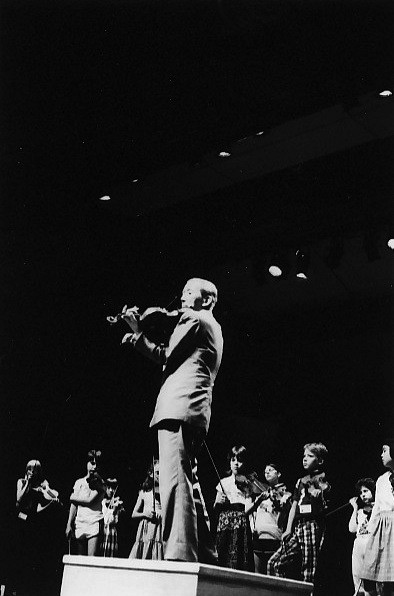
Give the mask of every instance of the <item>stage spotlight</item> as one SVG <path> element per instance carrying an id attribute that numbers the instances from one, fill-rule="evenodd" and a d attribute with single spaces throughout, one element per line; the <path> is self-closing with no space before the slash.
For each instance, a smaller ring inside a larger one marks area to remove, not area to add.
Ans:
<path id="1" fill-rule="evenodd" d="M 277 253 L 270 259 L 270 263 L 268 269 L 271 276 L 275 278 L 284 278 L 288 273 L 289 267 L 289 263 L 287 258 L 284 253 Z"/>
<path id="2" fill-rule="evenodd" d="M 111 200 L 110 196 L 106 195 L 103 196 L 98 199 L 101 201 L 107 201 Z"/>
<path id="3" fill-rule="evenodd" d="M 392 250 L 394 250 L 394 238 L 390 238 L 387 242 L 387 246 Z"/>
<path id="4" fill-rule="evenodd" d="M 226 151 L 221 151 L 218 155 L 223 158 L 230 157 L 231 155 L 232 154 Z"/>
<path id="5" fill-rule="evenodd" d="M 310 255 L 308 250 L 301 249 L 297 249 L 295 253 L 296 259 L 296 274 L 297 278 L 304 279 L 308 279 L 307 274 L 309 268 L 310 260 Z"/>
<path id="6" fill-rule="evenodd" d="M 270 265 L 268 270 L 270 274 L 274 277 L 278 277 L 282 276 L 283 271 L 281 267 L 278 265 L 272 264 L 274 265 Z"/>
<path id="7" fill-rule="evenodd" d="M 385 90 L 381 92 L 378 94 L 382 97 L 388 97 L 392 96 L 392 92 L 389 90 Z"/>
<path id="8" fill-rule="evenodd" d="M 366 253 L 368 261 L 372 262 L 380 259 L 380 254 L 378 246 L 378 235 L 376 231 L 372 230 L 367 232 L 364 236 L 363 247 Z"/>
<path id="9" fill-rule="evenodd" d="M 324 260 L 330 269 L 336 269 L 339 265 L 342 258 L 344 254 L 344 242 L 342 238 L 335 238 L 331 240 L 328 250 L 328 253 Z"/>

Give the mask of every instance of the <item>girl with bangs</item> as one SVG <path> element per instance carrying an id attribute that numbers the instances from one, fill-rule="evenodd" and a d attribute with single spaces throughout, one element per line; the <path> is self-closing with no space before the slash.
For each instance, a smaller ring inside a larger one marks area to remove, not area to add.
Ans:
<path id="1" fill-rule="evenodd" d="M 221 479 L 216 488 L 217 492 L 214 508 L 218 513 L 218 519 L 216 539 L 216 546 L 218 554 L 218 562 L 220 566 L 249 571 L 254 571 L 254 564 L 251 529 L 245 511 L 251 506 L 252 502 L 245 489 L 236 484 L 237 475 L 245 472 L 247 460 L 247 451 L 245 446 L 237 445 L 232 447 L 227 457 L 230 468 L 228 476 Z"/>

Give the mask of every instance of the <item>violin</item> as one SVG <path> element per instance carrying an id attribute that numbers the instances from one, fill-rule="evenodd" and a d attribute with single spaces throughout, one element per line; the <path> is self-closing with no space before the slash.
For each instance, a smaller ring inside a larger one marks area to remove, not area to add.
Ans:
<path id="1" fill-rule="evenodd" d="M 45 500 L 49 502 L 40 509 L 42 510 L 49 506 L 50 504 L 55 503 L 63 507 L 63 503 L 60 501 L 59 497 L 59 493 L 58 491 L 47 486 L 38 485 L 37 487 L 32 487 L 32 490 L 39 492 L 43 495 L 45 499 Z"/>
<path id="2" fill-rule="evenodd" d="M 237 474 L 235 477 L 235 482 L 238 488 L 244 492 L 246 492 L 251 496 L 259 497 L 264 498 L 268 498 L 270 493 L 269 492 L 270 486 L 264 483 L 259 480 L 256 472 L 253 471 L 247 474 Z"/>
<path id="3" fill-rule="evenodd" d="M 118 496 L 113 496 L 107 504 L 107 508 L 110 509 L 115 509 L 121 507 L 123 504 L 123 500 Z"/>
<path id="4" fill-rule="evenodd" d="M 136 306 L 135 309 L 132 309 L 137 320 L 140 329 L 146 337 L 152 341 L 159 343 L 166 343 L 173 332 L 183 312 L 183 309 L 174 310 L 170 311 L 164 308 L 158 307 L 149 307 L 140 315 L 139 310 Z M 125 319 L 125 313 L 119 313 L 114 316 L 107 316 L 107 321 L 112 325 Z"/>
<path id="5" fill-rule="evenodd" d="M 56 490 L 49 487 L 37 486 L 39 487 L 35 487 L 32 489 L 42 493 L 46 500 L 53 501 L 59 501 L 59 494 Z"/>
<path id="6" fill-rule="evenodd" d="M 88 477 L 86 480 L 88 485 L 91 490 L 95 490 L 97 491 L 104 490 L 106 484 L 103 478 L 95 471 L 93 471 Z"/>

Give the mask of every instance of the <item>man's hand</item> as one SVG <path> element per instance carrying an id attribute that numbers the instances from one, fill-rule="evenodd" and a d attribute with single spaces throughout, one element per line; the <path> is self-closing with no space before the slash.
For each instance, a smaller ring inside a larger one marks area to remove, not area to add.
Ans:
<path id="1" fill-rule="evenodd" d="M 138 307 L 135 306 L 131 308 L 128 308 L 126 304 L 122 310 L 122 318 L 129 326 L 132 330 L 134 334 L 139 332 L 138 311 Z"/>
<path id="2" fill-rule="evenodd" d="M 132 333 L 126 333 L 122 339 L 122 344 L 125 343 L 130 343 L 132 338 L 134 334 Z"/>
<path id="3" fill-rule="evenodd" d="M 358 508 L 358 504 L 357 502 L 358 498 L 356 497 L 351 497 L 353 498 L 349 499 L 349 504 L 352 505 L 353 508 L 357 510 Z"/>

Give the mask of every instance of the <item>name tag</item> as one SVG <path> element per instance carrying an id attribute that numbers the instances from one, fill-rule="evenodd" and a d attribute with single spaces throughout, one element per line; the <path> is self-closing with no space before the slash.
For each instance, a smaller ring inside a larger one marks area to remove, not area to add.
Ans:
<path id="1" fill-rule="evenodd" d="M 21 512 L 19 512 L 18 517 L 19 518 L 23 520 L 26 520 L 27 519 L 27 515 L 25 513 Z"/>
<path id="2" fill-rule="evenodd" d="M 312 508 L 311 504 L 304 504 L 299 506 L 299 510 L 301 514 L 307 514 L 312 513 Z"/>

